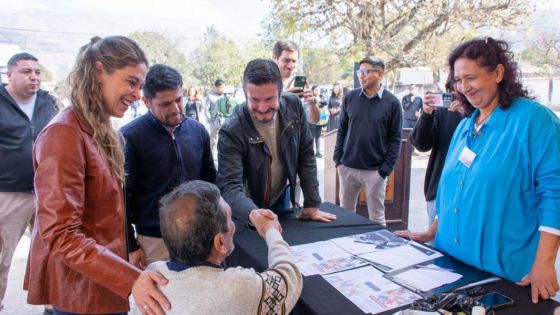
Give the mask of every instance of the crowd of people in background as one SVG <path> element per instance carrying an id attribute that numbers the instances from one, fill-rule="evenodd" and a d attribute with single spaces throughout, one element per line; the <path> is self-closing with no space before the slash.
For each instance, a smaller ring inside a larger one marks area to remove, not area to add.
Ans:
<path id="1" fill-rule="evenodd" d="M 190 86 L 184 90 L 183 97 L 185 116 L 201 122 L 207 129 L 211 135 L 213 152 L 216 150 L 218 132 L 226 118 L 230 116 L 236 106 L 246 101 L 241 87 L 228 86 L 222 79 L 216 79 L 212 84 L 212 88 L 205 96 L 203 87 Z M 312 85 L 310 90 L 313 98 L 318 105 L 319 111 L 319 121 L 315 123 L 309 122 L 309 126 L 315 142 L 315 157 L 324 159 L 324 151 L 321 147 L 322 137 L 327 133 L 337 130 L 339 126 L 340 116 L 340 110 L 345 93 L 351 90 L 348 86 L 344 86 L 339 82 L 334 82 L 332 86 L 316 84 Z M 413 128 L 419 120 L 422 114 L 424 101 L 423 96 L 417 93 L 419 84 L 413 84 L 402 87 L 407 92 L 401 99 L 402 113 L 402 128 Z M 148 111 L 142 99 L 132 104 L 128 113 L 130 119 L 134 119 L 144 114 Z M 425 84 L 420 86 L 423 91 L 436 93 L 441 91 L 439 84 Z M 432 149 L 420 150 L 428 153 Z"/>

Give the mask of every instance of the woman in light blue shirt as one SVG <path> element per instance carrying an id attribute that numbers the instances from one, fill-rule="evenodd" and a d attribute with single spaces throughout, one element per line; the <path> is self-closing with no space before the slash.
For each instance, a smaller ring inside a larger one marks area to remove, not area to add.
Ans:
<path id="1" fill-rule="evenodd" d="M 560 242 L 560 120 L 552 111 L 529 98 L 528 94 L 519 81 L 518 72 L 507 43 L 503 41 L 487 38 L 473 40 L 463 43 L 452 51 L 449 58 L 450 72 L 455 80 L 455 86 L 463 101 L 472 104 L 477 110 L 468 118 L 463 120 L 457 128 L 452 139 L 438 189 L 436 204 L 438 219 L 431 228 L 431 232 L 418 234 L 421 240 L 429 239 L 435 234 L 435 246 L 458 259 L 477 267 L 523 285 L 531 284 L 533 302 L 537 303 L 539 294 L 544 300 L 554 296 L 559 289 L 557 277 L 554 265 Z"/>

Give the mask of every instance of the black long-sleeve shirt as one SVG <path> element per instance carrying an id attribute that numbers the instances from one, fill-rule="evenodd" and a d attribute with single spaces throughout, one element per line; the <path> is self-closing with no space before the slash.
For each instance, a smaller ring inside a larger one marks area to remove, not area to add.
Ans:
<path id="1" fill-rule="evenodd" d="M 442 109 L 437 109 L 433 115 L 422 113 L 409 137 L 411 144 L 417 149 L 422 152 L 431 151 L 425 176 L 424 190 L 426 201 L 435 200 L 441 174 L 445 161 L 450 142 L 457 126 L 463 118 L 458 112 L 452 112 L 442 107 Z"/>
<path id="2" fill-rule="evenodd" d="M 393 94 L 384 89 L 375 94 L 372 98 L 368 98 L 361 88 L 349 92 L 344 98 L 341 108 L 340 117 L 340 122 L 334 154 L 335 165 L 343 164 L 351 168 L 367 170 L 378 170 L 380 175 L 384 177 L 391 173 L 398 158 L 401 141 L 401 122 L 402 116 L 400 102 Z"/>
<path id="3" fill-rule="evenodd" d="M 134 224 L 138 234 L 153 237 L 161 237 L 159 216 L 158 212 L 160 198 L 182 183 L 193 180 L 202 180 L 214 183 L 216 178 L 216 171 L 211 151 L 209 135 L 202 124 L 190 118 L 185 118 L 170 134 L 160 122 L 149 112 L 125 125 L 120 131 L 125 139 L 126 203 L 128 223 Z M 129 251 L 137 249 L 135 242 L 129 239 Z"/>

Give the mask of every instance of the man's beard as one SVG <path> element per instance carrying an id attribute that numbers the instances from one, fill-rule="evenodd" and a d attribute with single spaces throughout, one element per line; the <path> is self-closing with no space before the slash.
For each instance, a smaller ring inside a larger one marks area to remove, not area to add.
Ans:
<path id="1" fill-rule="evenodd" d="M 178 120 L 177 118 L 177 122 L 173 123 L 172 120 L 174 120 L 175 115 L 169 117 L 165 117 L 165 121 L 161 123 L 167 127 L 172 128 L 176 127 L 178 125 L 182 122 L 184 118 L 184 114 L 182 113 L 177 114 L 180 116 Z"/>
<path id="2" fill-rule="evenodd" d="M 233 252 L 235 248 L 235 243 L 234 245 L 233 240 L 230 249 L 229 247 L 227 254 L 226 252 L 226 257 L 230 256 L 232 252 Z"/>
<path id="3" fill-rule="evenodd" d="M 274 119 L 278 111 L 277 109 L 273 109 L 275 110 L 270 110 L 263 114 L 264 113 L 257 113 L 260 115 L 266 115 L 271 113 L 271 112 L 273 113 L 271 119 L 267 120 L 268 121 L 263 121 L 259 119 L 254 111 L 250 111 L 250 113 L 256 121 L 262 124 L 266 124 L 270 123 L 275 120 Z"/>

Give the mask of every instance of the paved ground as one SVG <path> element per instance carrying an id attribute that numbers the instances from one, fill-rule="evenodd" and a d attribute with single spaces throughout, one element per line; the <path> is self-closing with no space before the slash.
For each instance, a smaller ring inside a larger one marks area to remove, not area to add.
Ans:
<path id="1" fill-rule="evenodd" d="M 9 277 L 9 282 L 7 292 L 4 301 L 5 309 L 0 313 L 3 315 L 19 315 L 23 314 L 36 315 L 42 314 L 43 308 L 39 306 L 31 306 L 26 303 L 26 293 L 22 290 L 28 251 L 29 251 L 30 236 L 27 232 L 20 242 L 13 260 Z M 427 222 L 426 205 L 423 193 L 423 182 L 428 158 L 426 154 L 412 157 L 411 181 L 409 223 L 409 229 L 416 231 L 426 230 L 427 226 Z M 322 195 L 324 159 L 318 159 L 318 170 L 320 185 L 320 190 Z M 560 259 L 557 259 L 557 270 L 560 270 Z"/>

